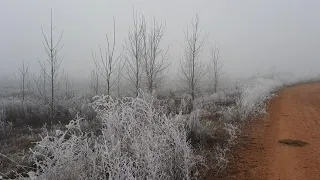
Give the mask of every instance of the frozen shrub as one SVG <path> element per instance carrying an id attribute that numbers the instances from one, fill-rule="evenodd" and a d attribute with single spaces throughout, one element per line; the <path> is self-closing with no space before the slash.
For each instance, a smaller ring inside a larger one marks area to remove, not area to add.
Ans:
<path id="1" fill-rule="evenodd" d="M 221 123 L 220 120 L 215 120 L 207 119 L 207 115 L 205 110 L 197 109 L 193 111 L 192 111 L 189 116 L 187 125 L 188 133 L 188 138 L 192 144 L 193 146 L 197 147 L 200 145 L 206 145 L 207 143 L 211 143 L 216 137 L 216 130 L 220 128 Z"/>
<path id="2" fill-rule="evenodd" d="M 231 150 L 227 147 L 224 147 L 224 148 L 219 145 L 218 144 L 215 148 L 214 152 L 215 164 L 216 162 L 215 167 L 217 171 L 217 173 L 218 173 L 224 170 L 227 166 L 229 162 L 229 160 L 227 156 L 229 151 Z"/>
<path id="3" fill-rule="evenodd" d="M 177 100 L 175 99 L 173 99 L 169 98 L 171 99 L 167 99 L 163 102 L 167 104 L 165 107 L 166 107 L 166 112 L 167 114 L 171 114 L 174 115 L 178 113 L 178 109 L 177 105 L 178 107 Z"/>
<path id="4" fill-rule="evenodd" d="M 9 136 L 10 136 L 10 134 L 12 130 L 12 123 L 10 122 L 5 121 L 5 115 L 6 117 L 4 110 L 1 110 L 0 108 L 0 140 L 5 138 Z"/>
<path id="5" fill-rule="evenodd" d="M 181 98 L 180 110 L 183 114 L 187 114 L 191 112 L 193 108 L 193 104 L 191 95 L 189 94 L 183 94 Z"/>
<path id="6" fill-rule="evenodd" d="M 67 130 L 61 131 L 56 135 L 43 137 L 37 144 L 33 151 L 34 159 L 38 170 L 34 173 L 37 179 L 131 179 L 191 179 L 197 171 L 197 168 L 203 161 L 201 157 L 195 156 L 187 140 L 187 132 L 185 126 L 185 117 L 181 115 L 173 117 L 167 117 L 163 111 L 163 108 L 154 108 L 154 103 L 152 98 L 139 97 L 135 98 L 113 99 L 108 96 L 96 96 L 93 106 L 101 120 L 101 134 L 96 136 L 91 133 L 82 132 L 81 123 L 84 119 L 78 118 L 72 121 L 66 126 Z"/>
<path id="7" fill-rule="evenodd" d="M 192 143 L 194 146 L 196 143 L 200 143 L 200 142 L 206 134 L 204 125 L 200 122 L 201 114 L 199 113 L 201 113 L 199 109 L 196 110 L 191 112 L 190 117 L 189 115 L 189 120 L 187 124 L 188 130 L 188 138 Z"/>
<path id="8" fill-rule="evenodd" d="M 242 125 L 249 120 L 259 115 L 266 113 L 266 102 L 273 97 L 276 90 L 283 86 L 283 82 L 277 79 L 263 78 L 256 78 L 235 88 L 231 88 L 220 91 L 211 95 L 205 95 L 195 100 L 193 105 L 197 110 L 192 112 L 190 116 L 191 124 L 190 133 L 192 133 L 194 139 L 201 137 L 208 137 L 209 127 L 212 130 L 210 136 L 215 140 L 212 147 L 214 154 L 213 158 L 217 172 L 219 172 L 225 169 L 229 161 L 227 157 L 227 154 L 232 146 L 235 145 Z M 205 124 L 205 122 L 213 122 L 214 126 L 209 126 Z"/>
<path id="9" fill-rule="evenodd" d="M 249 110 L 246 110 L 242 103 L 241 99 L 237 99 L 239 100 L 236 100 L 236 104 L 234 106 L 224 107 L 222 109 L 222 113 L 223 117 L 222 118 L 224 122 L 239 122 L 243 120 L 246 120 L 249 112 Z"/>
<path id="10" fill-rule="evenodd" d="M 177 97 L 171 90 L 167 98 L 162 98 L 161 101 L 163 102 L 164 106 L 166 109 L 166 113 L 168 114 L 175 115 L 180 113 L 181 109 L 181 98 Z"/>
<path id="11" fill-rule="evenodd" d="M 249 120 L 253 118 L 258 115 L 265 114 L 266 112 L 266 102 L 274 96 L 273 92 L 274 92 L 283 85 L 280 81 L 274 79 L 258 78 L 247 83 L 238 88 L 238 91 L 229 92 L 227 97 L 233 97 L 232 104 L 230 100 L 226 100 L 231 103 L 227 103 L 228 105 L 221 108 L 223 118 L 222 119 L 227 122 L 239 122 Z"/>
<path id="12" fill-rule="evenodd" d="M 45 123 L 49 123 L 50 115 L 50 105 L 43 103 L 39 98 L 30 96 L 23 101 L 19 98 L 15 97 L 0 98 L 0 107 L 5 111 L 6 115 L 6 121 L 11 122 L 14 127 L 31 126 L 35 128 L 42 127 Z M 82 96 L 78 96 L 68 99 L 60 100 L 56 103 L 55 112 L 55 119 L 52 123 L 53 125 L 58 123 L 67 124 L 71 118 L 76 116 L 77 114 L 86 117 L 87 121 L 95 120 L 96 114 L 94 110 L 90 101 L 86 97 Z"/>
<path id="13" fill-rule="evenodd" d="M 240 132 L 240 130 L 237 124 L 233 123 L 224 123 L 224 125 L 223 129 L 227 132 L 228 136 L 227 141 L 229 146 L 230 145 L 234 145 L 237 137 Z"/>
<path id="14" fill-rule="evenodd" d="M 265 113 L 265 102 L 271 98 L 273 97 L 273 93 L 279 88 L 283 86 L 282 82 L 276 79 L 257 78 L 256 80 L 251 83 L 250 83 L 242 88 L 242 97 L 241 102 L 246 111 L 248 111 L 250 115 Z"/>
<path id="15" fill-rule="evenodd" d="M 4 98 L 0 99 L 0 104 L 5 112 L 6 116 L 6 121 L 7 121 L 12 123 L 14 127 L 19 127 L 28 125 L 31 126 L 36 127 L 40 127 L 45 123 L 49 116 L 49 107 L 40 103 L 36 100 L 38 99 L 28 98 L 23 102 L 19 99 L 16 97 L 11 97 L 7 98 Z"/>
<path id="16" fill-rule="evenodd" d="M 67 110 L 71 117 L 75 117 L 76 115 L 85 116 L 86 118 L 86 119 L 90 120 L 95 118 L 96 114 L 93 108 L 92 107 L 91 100 L 87 97 L 84 95 L 79 94 L 79 95 L 63 101 L 60 101 L 59 104 Z"/>

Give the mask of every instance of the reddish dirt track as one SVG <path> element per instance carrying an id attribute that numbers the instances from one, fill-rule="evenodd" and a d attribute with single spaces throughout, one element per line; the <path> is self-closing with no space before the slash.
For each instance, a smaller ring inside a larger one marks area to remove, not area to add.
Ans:
<path id="1" fill-rule="evenodd" d="M 320 83 L 312 84 L 301 85 L 284 89 L 278 93 L 278 97 L 274 98 L 270 103 L 268 109 L 268 116 L 264 118 L 251 121 L 247 126 L 239 139 L 239 144 L 234 148 L 233 160 L 230 164 L 230 168 L 220 177 L 216 177 L 212 179 L 248 180 L 320 180 Z M 296 139 L 308 142 L 310 144 L 303 147 L 295 147 L 278 143 L 282 139 Z"/>

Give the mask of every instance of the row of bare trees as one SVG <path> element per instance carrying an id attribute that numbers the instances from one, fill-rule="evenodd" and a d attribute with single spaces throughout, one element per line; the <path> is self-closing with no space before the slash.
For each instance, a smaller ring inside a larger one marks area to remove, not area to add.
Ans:
<path id="1" fill-rule="evenodd" d="M 99 45 L 99 59 L 93 53 L 93 59 L 97 70 L 92 71 L 91 78 L 91 87 L 95 94 L 101 86 L 99 83 L 99 75 L 104 79 L 106 86 L 106 90 L 104 91 L 107 95 L 111 95 L 111 90 L 116 84 L 118 95 L 119 93 L 119 86 L 121 79 L 124 75 L 123 70 L 126 69 L 127 71 L 125 78 L 130 82 L 133 88 L 131 90 L 136 96 L 144 83 L 150 93 L 159 86 L 164 76 L 164 72 L 169 65 L 168 60 L 168 49 L 162 49 L 161 44 L 163 40 L 165 30 L 165 26 L 161 23 L 158 23 L 154 17 L 150 27 L 148 27 L 144 16 L 135 14 L 133 16 L 133 24 L 129 31 L 125 45 L 120 53 L 115 56 L 116 30 L 115 21 L 113 18 L 113 41 L 110 42 L 108 34 L 106 36 L 107 45 L 104 51 L 102 49 Z"/>
<path id="2" fill-rule="evenodd" d="M 109 95 L 116 90 L 118 96 L 121 96 L 122 81 L 127 80 L 131 85 L 132 91 L 136 96 L 142 87 L 146 87 L 149 92 L 158 89 L 162 82 L 166 71 L 170 64 L 168 57 L 168 52 L 169 48 L 162 45 L 165 32 L 165 24 L 160 22 L 153 18 L 150 24 L 146 23 L 144 15 L 133 13 L 133 23 L 129 30 L 128 36 L 124 46 L 120 49 L 116 49 L 116 24 L 113 17 L 113 32 L 112 36 L 106 35 L 106 48 L 99 47 L 99 55 L 92 54 L 93 60 L 96 68 L 91 73 L 90 85 L 94 94 L 102 92 Z M 60 67 L 62 59 L 59 53 L 62 47 L 61 42 L 63 35 L 61 33 L 56 42 L 52 34 L 54 29 L 51 10 L 50 31 L 49 35 L 45 34 L 42 27 L 43 43 L 47 58 L 39 62 L 41 69 L 39 77 L 34 79 L 38 93 L 45 103 L 50 104 L 51 118 L 54 118 L 57 100 L 59 99 L 58 92 L 63 91 L 62 87 L 63 85 L 66 97 L 72 97 L 73 92 L 70 80 L 67 75 Z M 202 60 L 201 54 L 203 50 L 204 44 L 208 38 L 208 34 L 201 32 L 198 15 L 192 22 L 191 27 L 185 32 L 185 40 L 184 55 L 180 61 L 180 80 L 186 87 L 193 100 L 196 96 L 196 92 L 200 89 L 201 82 L 208 71 L 207 66 Z M 217 91 L 219 79 L 222 73 L 221 69 L 223 65 L 220 60 L 219 48 L 216 46 L 211 47 L 211 61 L 214 67 L 209 70 L 213 71 L 213 76 L 214 92 Z M 26 96 L 29 67 L 23 63 L 19 71 L 19 76 L 21 80 L 20 90 L 23 102 Z"/>

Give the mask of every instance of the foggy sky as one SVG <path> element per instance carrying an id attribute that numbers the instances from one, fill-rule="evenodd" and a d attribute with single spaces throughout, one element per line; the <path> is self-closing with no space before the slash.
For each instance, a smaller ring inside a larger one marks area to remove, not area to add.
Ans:
<path id="1" fill-rule="evenodd" d="M 23 60 L 30 63 L 31 73 L 38 73 L 39 69 L 38 59 L 46 58 L 42 44 L 41 25 L 48 33 L 50 22 L 50 7 L 53 11 L 53 22 L 56 27 L 55 34 L 57 39 L 61 32 L 65 33 L 62 42 L 64 46 L 60 53 L 63 58 L 62 67 L 74 78 L 87 78 L 94 65 L 92 58 L 92 53 L 98 53 L 99 44 L 105 45 L 105 34 L 112 32 L 112 21 L 113 15 L 116 20 L 117 42 L 116 47 L 119 51 L 125 43 L 129 28 L 132 23 L 133 5 L 135 10 L 144 14 L 148 22 L 155 16 L 157 20 L 167 23 L 163 47 L 169 46 L 170 59 L 172 63 L 170 74 L 176 74 L 176 67 L 183 52 L 184 32 L 197 13 L 200 19 L 200 27 L 203 32 L 210 33 L 204 48 L 203 58 L 208 61 L 207 51 L 210 45 L 216 42 L 220 47 L 221 59 L 225 62 L 224 70 L 230 77 L 249 76 L 275 67 L 276 71 L 302 73 L 317 72 L 320 66 L 320 55 L 319 51 L 320 43 L 320 1 L 314 0 L 305 1 L 301 0 L 229 0 L 137 0 L 106 0 L 102 1 L 74 0 L 39 1 L 34 0 L 22 1 L 0 0 L 0 76 L 7 75 L 13 75 L 19 68 Z"/>

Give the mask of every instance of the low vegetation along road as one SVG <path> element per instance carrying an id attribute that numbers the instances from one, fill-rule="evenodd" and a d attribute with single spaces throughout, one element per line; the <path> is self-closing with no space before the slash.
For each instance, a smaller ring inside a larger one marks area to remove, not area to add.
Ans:
<path id="1" fill-rule="evenodd" d="M 221 179 L 252 180 L 300 180 L 305 179 L 307 180 L 320 179 L 320 84 L 308 84 L 287 88 L 279 92 L 277 97 L 271 101 L 268 110 L 268 116 L 261 120 L 254 120 L 248 124 L 248 126 L 240 138 L 233 157 L 234 161 L 230 163 L 230 168 L 225 172 L 228 176 Z"/>

